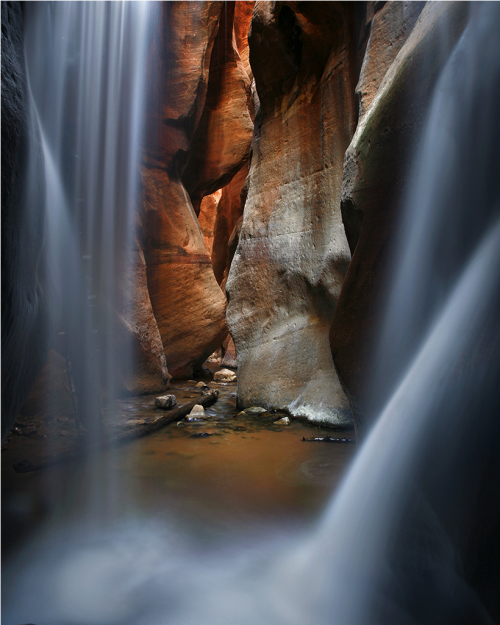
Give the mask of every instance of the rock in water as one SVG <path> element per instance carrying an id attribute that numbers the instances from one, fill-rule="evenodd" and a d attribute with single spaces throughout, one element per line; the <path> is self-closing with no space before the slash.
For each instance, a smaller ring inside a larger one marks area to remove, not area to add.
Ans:
<path id="1" fill-rule="evenodd" d="M 222 369 L 219 371 L 214 373 L 214 380 L 218 382 L 233 382 L 237 381 L 237 377 L 236 373 L 228 369 Z"/>
<path id="2" fill-rule="evenodd" d="M 189 414 L 185 417 L 184 421 L 198 421 L 205 420 L 207 417 L 205 413 L 204 407 L 201 405 L 195 405 Z"/>
<path id="3" fill-rule="evenodd" d="M 290 425 L 290 421 L 289 417 L 286 416 L 274 422 L 275 425 Z"/>
<path id="4" fill-rule="evenodd" d="M 257 406 L 253 406 L 245 409 L 244 412 L 247 415 L 258 415 L 267 412 L 265 408 Z"/>
<path id="5" fill-rule="evenodd" d="M 159 408 L 166 409 L 171 408 L 177 404 L 176 396 L 170 394 L 168 395 L 160 396 L 155 399 L 155 406 Z"/>

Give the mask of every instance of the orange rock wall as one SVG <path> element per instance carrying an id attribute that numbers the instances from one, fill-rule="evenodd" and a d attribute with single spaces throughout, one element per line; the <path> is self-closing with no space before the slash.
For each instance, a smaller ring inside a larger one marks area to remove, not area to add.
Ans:
<path id="1" fill-rule="evenodd" d="M 235 2 L 226 2 L 221 12 L 219 30 L 213 45 L 210 65 L 208 90 L 202 115 L 192 140 L 188 161 L 182 177 L 197 213 L 202 198 L 228 184 L 249 157 L 253 125 L 251 117 L 251 99 L 250 80 L 239 55 L 234 28 Z"/>
<path id="2" fill-rule="evenodd" d="M 201 202 L 200 208 L 200 212 L 198 216 L 199 225 L 202 232 L 206 249 L 212 259 L 212 255 L 214 242 L 214 236 L 218 210 L 222 195 L 222 188 L 212 194 L 204 197 Z"/>
<path id="3" fill-rule="evenodd" d="M 208 84 L 211 54 L 219 28 L 222 3 L 214 2 L 161 2 L 161 19 L 150 51 L 149 66 L 150 101 L 148 107 L 147 131 L 142 170 L 143 196 L 141 219 L 141 239 L 147 267 L 147 281 L 152 307 L 160 333 L 169 370 L 173 377 L 191 376 L 195 367 L 199 365 L 220 345 L 227 332 L 225 320 L 225 299 L 214 277 L 211 263 L 191 200 L 181 180 L 181 172 L 187 160 L 193 135 L 202 116 Z"/>
<path id="4" fill-rule="evenodd" d="M 246 189 L 244 189 L 248 174 L 248 165 L 246 162 L 242 168 L 228 185 L 222 189 L 222 194 L 217 209 L 216 221 L 214 225 L 214 237 L 212 255 L 212 264 L 217 282 L 221 285 L 226 269 L 228 272 L 232 259 L 232 255 L 230 258 L 229 241 L 231 236 L 237 223 L 242 216 L 246 197 Z"/>

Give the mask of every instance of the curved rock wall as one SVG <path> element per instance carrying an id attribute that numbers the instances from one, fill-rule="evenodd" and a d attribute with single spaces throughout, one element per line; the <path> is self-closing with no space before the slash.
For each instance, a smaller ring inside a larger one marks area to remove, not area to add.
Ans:
<path id="1" fill-rule="evenodd" d="M 213 45 L 210 63 L 208 88 L 202 115 L 191 142 L 188 161 L 182 176 L 184 184 L 190 196 L 197 215 L 203 197 L 227 185 L 249 157 L 253 126 L 251 115 L 252 102 L 251 97 L 250 80 L 239 55 L 235 34 L 235 6 L 236 2 L 225 2 L 220 15 L 219 30 Z"/>
<path id="2" fill-rule="evenodd" d="M 149 101 L 142 157 L 142 196 L 137 217 L 137 243 L 127 260 L 134 268 L 135 290 L 124 284 L 119 324 L 135 341 L 135 365 L 122 373 L 124 387 L 131 392 L 153 392 L 168 376 L 188 377 L 227 337 L 225 287 L 229 298 L 228 323 L 239 359 L 239 405 L 287 409 L 293 414 L 344 426 L 350 422 L 349 405 L 362 423 L 372 337 L 376 332 L 385 262 L 409 162 L 436 76 L 465 23 L 466 4 L 425 3 L 170 2 L 158 4 L 160 18 L 151 45 L 148 66 Z M 3 373 L 10 389 L 2 397 L 8 412 L 17 411 L 46 355 L 46 346 L 37 352 L 26 370 L 28 341 L 19 338 L 20 325 L 26 338 L 43 318 L 40 283 L 34 279 L 42 229 L 20 226 L 24 213 L 7 207 L 20 206 L 19 174 L 26 165 L 25 144 L 28 125 L 22 103 L 24 90 L 19 6 L 9 2 L 1 7 L 8 25 L 2 62 L 2 195 L 5 313 L 4 355 L 24 346 Z M 20 237 L 33 237 L 30 254 L 20 262 Z M 25 315 L 16 313 L 23 298 L 31 303 Z M 12 281 L 9 274 L 29 273 L 31 279 Z M 29 216 L 41 223 L 41 208 Z M 221 199 L 210 203 L 215 191 Z"/>
<path id="3" fill-rule="evenodd" d="M 141 221 L 141 240 L 147 267 L 148 287 L 152 306 L 161 336 L 170 373 L 175 377 L 188 377 L 221 344 L 228 332 L 225 320 L 226 299 L 215 278 L 207 245 L 213 240 L 218 250 L 224 244 L 217 232 L 217 223 L 209 209 L 214 207 L 208 200 L 201 218 L 204 234 L 197 219 L 202 198 L 226 186 L 248 159 L 252 133 L 250 80 L 239 55 L 235 32 L 235 2 L 172 2 L 161 4 L 162 20 L 152 46 L 149 60 L 151 93 L 147 137 L 142 168 L 143 198 Z M 245 20 L 251 2 L 236 11 Z"/>
<path id="4" fill-rule="evenodd" d="M 242 216 L 246 197 L 246 182 L 248 174 L 248 164 L 246 163 L 229 184 L 222 189 L 222 194 L 217 209 L 217 213 L 214 228 L 214 236 L 212 254 L 212 263 L 216 280 L 221 285 L 227 268 L 228 272 L 232 259 L 229 244 L 230 239 L 236 225 Z"/>
<path id="5" fill-rule="evenodd" d="M 161 3 L 161 20 L 152 46 L 149 60 L 151 99 L 148 109 L 147 134 L 142 171 L 143 191 L 141 240 L 147 267 L 147 283 L 152 306 L 161 336 L 169 371 L 173 377 L 191 376 L 194 368 L 219 346 L 227 332 L 225 321 L 225 299 L 213 275 L 211 263 L 190 198 L 181 180 L 181 173 L 189 153 L 191 139 L 202 114 L 207 89 L 211 54 L 218 27 L 221 4 L 217 2 Z"/>
<path id="6" fill-rule="evenodd" d="M 339 3 L 258 2 L 255 7 L 249 36 L 250 59 L 260 103 L 254 135 L 248 192 L 239 242 L 226 286 L 229 297 L 228 323 L 238 354 L 238 400 L 242 407 L 254 405 L 287 409 L 293 414 L 344 426 L 350 421 L 348 404 L 337 378 L 328 344 L 328 335 L 341 285 L 350 260 L 350 255 L 340 212 L 340 196 L 344 153 L 351 139 L 356 120 L 354 96 L 355 74 L 354 17 L 350 6 Z"/>
<path id="7" fill-rule="evenodd" d="M 387 60 L 386 45 L 381 42 L 375 48 L 368 46 L 360 88 L 369 101 L 369 90 L 364 84 L 380 85 L 360 120 L 354 137 L 346 153 L 342 186 L 342 210 L 347 233 L 354 253 L 339 299 L 330 335 L 333 356 L 343 387 L 348 394 L 358 433 L 363 430 L 365 421 L 377 410 L 375 399 L 376 395 L 387 396 L 383 389 L 368 389 L 373 365 L 374 337 L 379 336 L 385 281 L 388 275 L 391 245 L 395 235 L 398 214 L 409 170 L 429 105 L 434 84 L 449 54 L 465 26 L 468 12 L 467 3 L 427 3 L 409 36 L 380 82 L 376 60 L 380 54 Z M 398 372 L 390 372 L 390 363 L 383 363 L 387 370 L 388 386 Z M 397 3 L 388 3 L 387 11 L 398 10 Z"/>

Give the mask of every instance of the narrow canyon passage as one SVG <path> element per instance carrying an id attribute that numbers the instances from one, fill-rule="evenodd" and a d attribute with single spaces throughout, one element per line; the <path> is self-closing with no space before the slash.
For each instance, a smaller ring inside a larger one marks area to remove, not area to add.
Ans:
<path id="1" fill-rule="evenodd" d="M 150 1 L 2 3 L 2 620 L 9 625 L 180 625 L 221 624 L 305 625 L 494 624 L 500 620 L 500 391 L 500 147 L 500 3 L 434 2 Z"/>

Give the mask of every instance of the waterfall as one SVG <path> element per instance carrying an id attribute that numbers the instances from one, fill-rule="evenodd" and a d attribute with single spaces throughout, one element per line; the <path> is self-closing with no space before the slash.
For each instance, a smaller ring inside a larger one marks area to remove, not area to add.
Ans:
<path id="1" fill-rule="evenodd" d="M 45 163 L 46 193 L 46 231 L 44 272 L 55 328 L 51 328 L 53 348 L 67 358 L 75 389 L 78 421 L 91 433 L 100 431 L 102 397 L 112 398 L 121 392 L 120 379 L 124 368 L 132 359 L 130 340 L 121 327 L 120 318 L 125 308 L 123 284 L 134 284 L 128 255 L 134 243 L 133 236 L 137 209 L 139 149 L 144 116 L 145 64 L 151 8 L 147 3 L 105 2 L 36 3 L 26 11 L 25 52 L 32 110 L 39 124 Z"/>
<path id="2" fill-rule="evenodd" d="M 83 532 L 80 526 L 44 537 L 43 548 L 22 554 L 4 612 L 5 622 L 13 625 L 33 619 L 54 625 L 131 625 L 190 624 L 341 625 L 494 623 L 484 606 L 499 590 L 491 580 L 498 571 L 498 542 L 490 540 L 500 520 L 499 469 L 500 283 L 500 71 L 499 4 L 487 3 L 472 7 L 469 23 L 439 78 L 402 210 L 399 236 L 394 249 L 394 271 L 377 358 L 377 376 L 394 375 L 391 394 L 332 502 L 315 527 L 304 533 L 269 538 L 251 546 L 222 553 L 202 553 L 165 520 L 148 524 L 142 519 L 126 526 Z M 38 87 L 33 82 L 34 52 L 29 61 L 31 87 L 51 159 L 46 168 L 66 172 L 51 192 L 67 215 L 53 226 L 74 233 L 70 225 L 82 217 L 78 200 L 90 213 L 82 229 L 86 236 L 72 238 L 73 262 L 79 269 L 78 290 L 86 276 L 82 256 L 98 254 L 109 263 L 100 279 L 99 297 L 112 286 L 113 262 L 106 245 L 112 240 L 112 214 L 103 219 L 103 207 L 116 205 L 113 164 L 104 157 L 97 170 L 83 171 L 76 165 L 91 143 L 116 146 L 118 119 L 104 135 L 102 128 L 114 117 L 98 108 L 90 112 L 90 137 L 72 128 L 68 139 L 61 128 L 51 135 L 61 117 L 59 108 L 41 102 L 57 91 L 49 87 L 50 77 L 40 74 Z M 142 14 L 138 5 L 73 5 L 61 9 L 61 34 L 70 25 L 82 27 L 92 12 L 101 12 L 98 23 L 115 44 L 120 30 L 110 15 L 122 11 L 122 25 Z M 83 70 L 69 74 L 89 91 L 105 88 Z M 98 44 L 87 40 L 88 51 L 98 66 L 102 57 Z M 73 159 L 65 161 L 59 149 L 69 141 Z M 104 232 L 97 246 L 88 239 L 94 231 Z M 67 51 L 76 68 L 81 60 L 74 50 Z M 55 7 L 44 8 L 49 24 Z M 92 328 L 91 315 L 78 326 Z M 490 571 L 480 566 L 493 557 Z M 128 140 L 137 141 L 137 127 Z M 108 173 L 96 183 L 102 169 Z"/>

